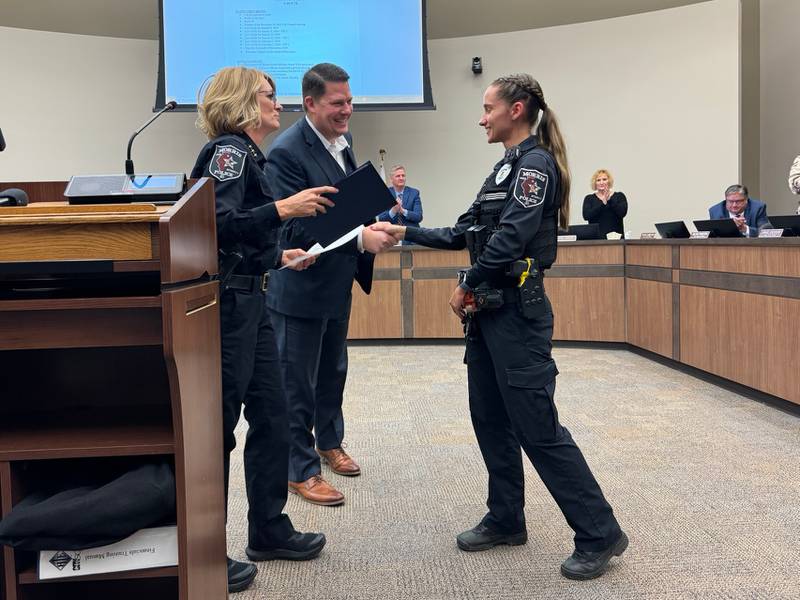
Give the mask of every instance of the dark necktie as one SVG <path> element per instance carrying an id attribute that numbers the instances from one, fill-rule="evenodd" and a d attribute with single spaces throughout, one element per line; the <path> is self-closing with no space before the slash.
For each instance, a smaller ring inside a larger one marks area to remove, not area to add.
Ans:
<path id="1" fill-rule="evenodd" d="M 404 216 L 402 210 L 402 192 L 396 194 L 397 201 L 400 207 L 397 213 L 397 221 L 399 225 L 405 225 Z"/>

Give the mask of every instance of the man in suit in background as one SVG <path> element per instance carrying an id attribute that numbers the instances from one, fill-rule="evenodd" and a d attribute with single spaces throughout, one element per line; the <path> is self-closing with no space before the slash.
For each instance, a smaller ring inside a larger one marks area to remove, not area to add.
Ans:
<path id="1" fill-rule="evenodd" d="M 287 269 L 273 272 L 266 302 L 272 312 L 289 410 L 289 491 L 314 504 L 332 506 L 344 503 L 344 495 L 321 476 L 321 459 L 329 464 L 334 473 L 347 476 L 359 476 L 361 467 L 341 448 L 344 432 L 342 405 L 347 369 L 346 339 L 351 305 L 351 293 L 354 277 L 366 294 L 371 290 L 374 254 L 397 243 L 392 236 L 362 228 L 357 239 L 319 257 L 313 267 L 302 272 Z M 305 116 L 279 135 L 271 147 L 267 159 L 266 174 L 276 198 L 286 198 L 310 186 L 333 185 L 357 167 L 348 126 L 353 110 L 348 74 L 340 66 L 322 62 L 308 70 L 301 81 Z M 316 243 L 297 219 L 290 219 L 284 226 L 281 236 L 281 247 L 307 249 Z"/>
<path id="2" fill-rule="evenodd" d="M 759 228 L 769 223 L 766 211 L 766 204 L 754 199 L 749 199 L 747 186 L 736 184 L 728 187 L 725 192 L 725 200 L 709 207 L 709 219 L 723 219 L 732 218 L 743 237 L 758 237 Z"/>
<path id="3" fill-rule="evenodd" d="M 378 221 L 387 221 L 394 224 L 412 227 L 418 227 L 423 217 L 422 207 L 419 190 L 406 186 L 406 172 L 403 165 L 395 165 L 390 172 L 390 178 L 391 184 L 389 188 L 397 204 L 389 210 L 385 211 L 378 216 Z M 403 240 L 403 245 L 413 243 Z"/>

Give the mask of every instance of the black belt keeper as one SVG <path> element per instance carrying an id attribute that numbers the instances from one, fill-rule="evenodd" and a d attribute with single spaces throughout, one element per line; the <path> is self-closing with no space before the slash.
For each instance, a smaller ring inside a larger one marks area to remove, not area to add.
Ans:
<path id="1" fill-rule="evenodd" d="M 244 275 L 230 275 L 227 281 L 224 289 L 231 289 L 255 293 L 266 293 L 268 286 L 269 272 L 266 272 L 261 275 L 252 276 Z"/>

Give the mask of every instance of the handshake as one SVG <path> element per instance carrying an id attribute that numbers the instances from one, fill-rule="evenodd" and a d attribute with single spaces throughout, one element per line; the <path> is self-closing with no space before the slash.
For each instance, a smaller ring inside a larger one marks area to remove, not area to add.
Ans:
<path id="1" fill-rule="evenodd" d="M 382 252 L 395 245 L 405 238 L 406 227 L 386 222 L 377 222 L 363 229 L 362 238 L 363 246 L 366 251 L 375 254 Z"/>
<path id="2" fill-rule="evenodd" d="M 362 240 L 364 250 L 373 254 L 377 254 L 386 250 L 404 239 L 406 227 L 392 224 L 387 222 L 377 222 L 363 229 Z M 304 270 L 316 262 L 316 255 L 310 254 L 306 250 L 296 249 L 283 250 L 281 258 L 281 266 L 297 271 Z"/>

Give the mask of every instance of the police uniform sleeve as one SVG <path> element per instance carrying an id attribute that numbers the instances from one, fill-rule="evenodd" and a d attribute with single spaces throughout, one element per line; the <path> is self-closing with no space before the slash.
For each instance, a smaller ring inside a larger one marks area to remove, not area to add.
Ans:
<path id="1" fill-rule="evenodd" d="M 460 250 L 466 248 L 466 242 L 464 234 L 467 229 L 472 223 L 472 219 L 470 210 L 460 216 L 455 226 L 451 227 L 440 228 L 406 227 L 405 240 L 424 246 L 441 249 Z"/>
<path id="2" fill-rule="evenodd" d="M 466 274 L 465 283 L 469 288 L 474 288 L 494 274 L 505 269 L 508 264 L 523 257 L 525 247 L 537 232 L 541 223 L 544 206 L 553 206 L 555 199 L 557 179 L 542 155 L 536 152 L 532 152 L 521 157 L 516 166 L 513 185 L 505 207 L 500 217 L 500 229 L 490 238 L 482 255 Z"/>
<path id="3" fill-rule="evenodd" d="M 265 229 L 280 227 L 280 219 L 272 197 L 256 182 L 249 188 L 258 190 L 262 195 L 262 202 L 251 208 L 247 208 L 248 202 L 253 205 L 253 199 L 246 198 L 252 168 L 259 168 L 254 164 L 249 164 L 248 149 L 232 144 L 217 144 L 210 159 L 206 165 L 203 175 L 212 178 L 215 184 L 217 233 L 219 246 L 225 248 L 240 242 L 247 242 L 261 237 Z"/>

